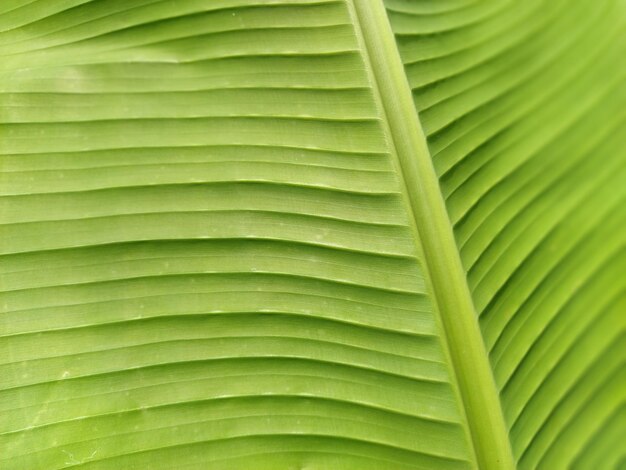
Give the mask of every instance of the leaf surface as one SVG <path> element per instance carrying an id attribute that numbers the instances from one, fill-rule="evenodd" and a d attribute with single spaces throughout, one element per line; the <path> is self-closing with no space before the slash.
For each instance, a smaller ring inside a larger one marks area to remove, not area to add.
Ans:
<path id="1" fill-rule="evenodd" d="M 386 0 L 388 14 L 440 184 L 497 384 L 515 458 L 520 469 L 591 468 L 622 468 L 626 457 L 623 446 L 614 444 L 626 436 L 626 422 L 618 418 L 625 402 L 624 361 L 626 321 L 624 295 L 626 212 L 626 156 L 624 144 L 626 92 L 623 58 L 626 51 L 624 3 L 614 1 L 442 2 L 439 9 L 430 8 L 435 3 Z"/>
<path id="2" fill-rule="evenodd" d="M 154 0 L 9 0 L 0 10 L 0 465 L 10 470 L 53 469 L 410 469 L 609 468 L 623 464 L 624 345 L 624 178 L 623 123 L 626 95 L 619 59 L 625 50 L 623 3 L 606 0 L 593 7 L 586 2 L 425 0 Z"/>

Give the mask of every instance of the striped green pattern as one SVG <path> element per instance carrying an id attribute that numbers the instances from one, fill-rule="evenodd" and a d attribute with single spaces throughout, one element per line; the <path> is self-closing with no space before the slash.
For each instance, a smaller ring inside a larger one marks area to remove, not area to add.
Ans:
<path id="1" fill-rule="evenodd" d="M 385 0 L 387 9 L 448 210 L 500 394 L 515 457 L 520 469 L 626 469 L 626 369 L 626 252 L 624 248 L 626 229 L 626 76 L 626 5 L 622 0 L 429 1 Z"/>
<path id="2" fill-rule="evenodd" d="M 493 470 L 626 469 L 626 249 L 626 154 L 624 144 L 626 109 L 626 5 L 623 0 L 1 0 L 0 5 L 0 470 Z"/>
<path id="3" fill-rule="evenodd" d="M 115 0 L 59 2 L 39 1 L 0 6 L 2 140 L 1 257 L 2 313 L 0 324 L 0 468 L 8 470 L 91 469 L 469 469 L 473 459 L 464 419 L 417 253 L 416 239 L 362 48 L 358 41 L 349 4 L 336 1 L 177 1 Z"/>

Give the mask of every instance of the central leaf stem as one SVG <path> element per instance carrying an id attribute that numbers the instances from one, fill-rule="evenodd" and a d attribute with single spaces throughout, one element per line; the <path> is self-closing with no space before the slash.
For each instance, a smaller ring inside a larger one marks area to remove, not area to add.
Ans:
<path id="1" fill-rule="evenodd" d="M 395 149 L 396 165 L 401 176 L 415 226 L 418 248 L 430 279 L 434 298 L 440 317 L 466 415 L 469 429 L 479 467 L 484 470 L 507 470 L 515 468 L 508 435 L 498 394 L 465 274 L 425 137 L 414 106 L 411 92 L 382 0 L 350 0 L 357 30 L 364 48 L 364 54 L 370 62 L 371 78 L 388 125 L 389 138 Z"/>

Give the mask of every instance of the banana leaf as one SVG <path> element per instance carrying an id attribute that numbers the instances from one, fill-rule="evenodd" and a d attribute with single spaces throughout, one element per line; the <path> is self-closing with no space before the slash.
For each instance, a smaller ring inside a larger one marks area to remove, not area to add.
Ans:
<path id="1" fill-rule="evenodd" d="M 620 0 L 38 0 L 2 0 L 0 14 L 0 470 L 170 470 L 435 470 L 626 469 L 626 146 L 626 5 Z"/>

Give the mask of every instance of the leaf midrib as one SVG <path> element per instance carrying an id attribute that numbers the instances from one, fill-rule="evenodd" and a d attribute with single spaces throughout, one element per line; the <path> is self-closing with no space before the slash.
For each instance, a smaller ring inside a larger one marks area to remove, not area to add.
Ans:
<path id="1" fill-rule="evenodd" d="M 428 275 L 435 305 L 444 334 L 444 342 L 449 354 L 466 416 L 478 467 L 487 470 L 504 470 L 515 469 L 511 448 L 496 386 L 458 249 L 421 124 L 414 106 L 411 91 L 382 0 L 348 0 L 372 85 L 385 123 L 386 131 L 414 227 L 416 247 Z"/>

